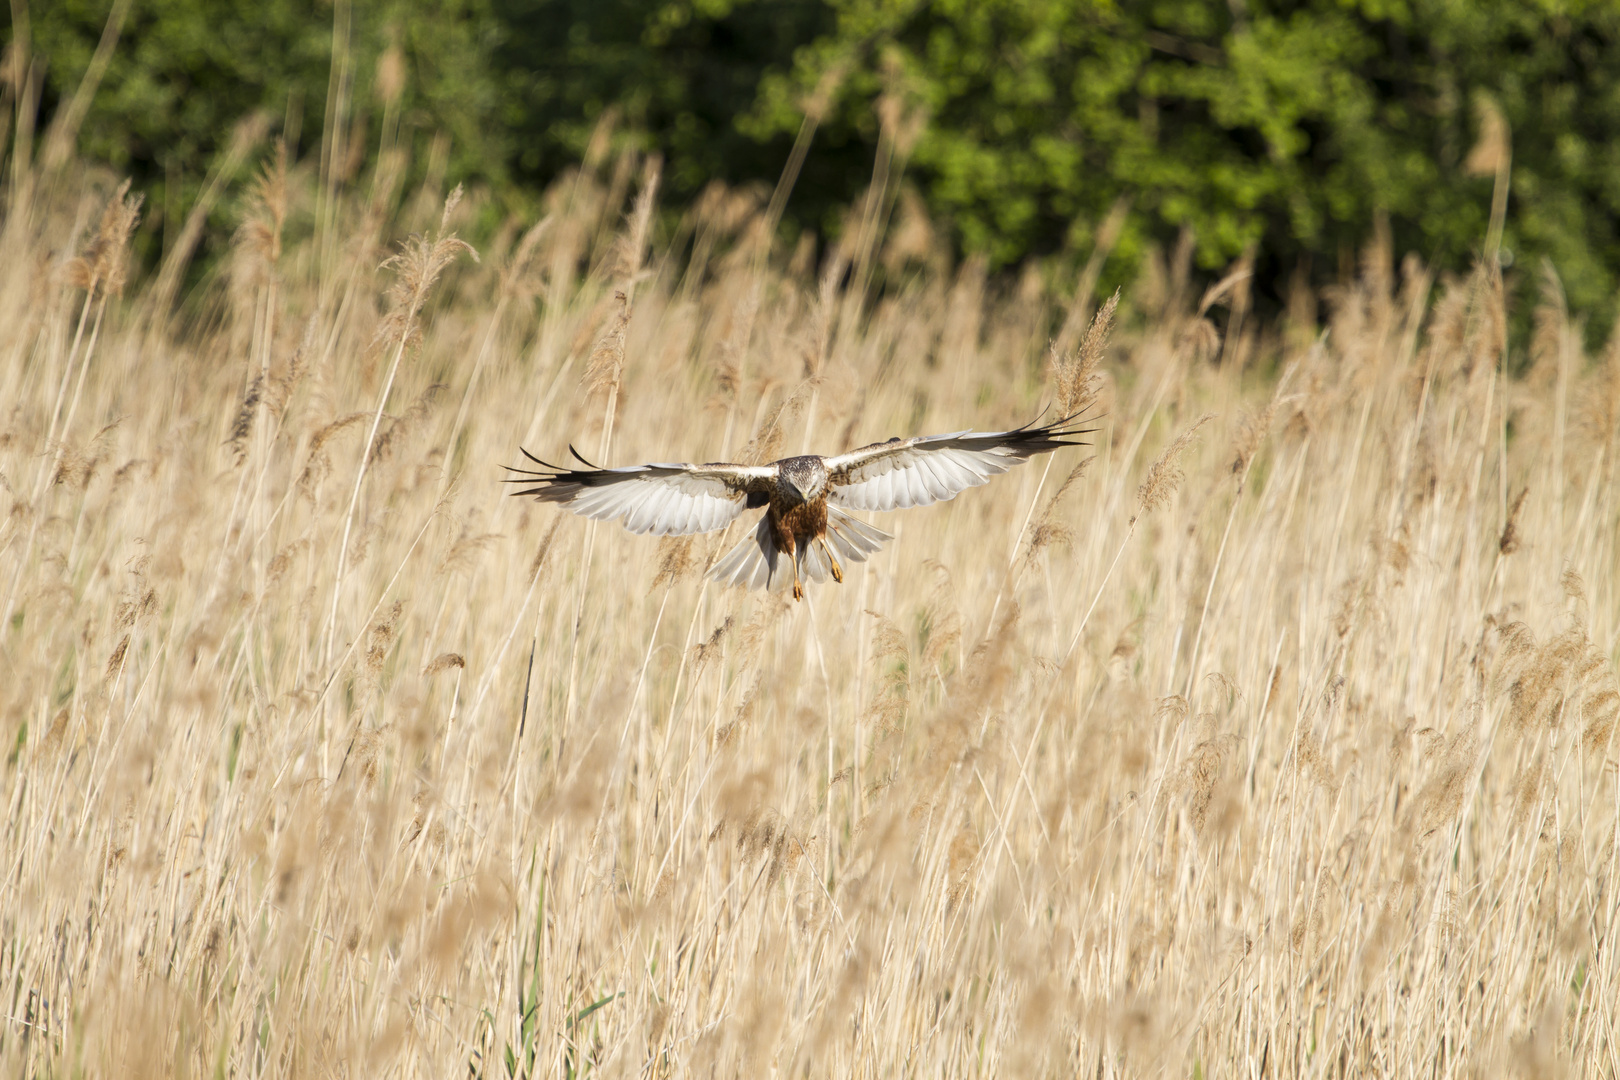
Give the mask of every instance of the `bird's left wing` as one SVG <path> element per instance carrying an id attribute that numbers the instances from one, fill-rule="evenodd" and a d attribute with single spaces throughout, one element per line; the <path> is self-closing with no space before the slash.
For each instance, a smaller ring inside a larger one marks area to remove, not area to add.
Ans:
<path id="1" fill-rule="evenodd" d="M 767 466 L 746 466 L 727 463 L 657 463 L 621 468 L 598 468 L 578 458 L 588 469 L 558 469 L 524 452 L 537 469 L 506 468 L 516 474 L 505 482 L 532 485 L 511 494 L 536 496 L 539 501 L 558 503 L 575 513 L 598 520 L 623 519 L 626 528 L 635 533 L 680 535 L 713 531 L 726 526 L 751 504 L 764 505 L 763 500 L 749 497 L 767 492 L 775 477 L 775 470 Z"/>
<path id="2" fill-rule="evenodd" d="M 1029 425 L 1008 431 L 984 433 L 970 431 L 905 439 L 896 438 L 824 459 L 829 476 L 830 504 L 856 510 L 884 511 L 925 505 L 952 498 L 969 487 L 980 485 L 1035 455 L 1079 443 L 1068 438 L 1094 430 L 1064 427 L 1074 416 L 1046 425 Z"/>

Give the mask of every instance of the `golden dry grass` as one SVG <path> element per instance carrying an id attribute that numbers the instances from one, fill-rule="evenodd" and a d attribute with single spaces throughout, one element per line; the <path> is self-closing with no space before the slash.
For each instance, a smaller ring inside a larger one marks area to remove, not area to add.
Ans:
<path id="1" fill-rule="evenodd" d="M 1375 245 L 1359 278 L 1328 298 L 1325 336 L 1302 314 L 1271 335 L 1246 322 L 1243 269 L 1196 303 L 1174 258 L 1128 297 L 1112 339 L 1033 275 L 998 291 L 974 263 L 949 271 L 914 212 L 881 243 L 872 227 L 824 258 L 762 250 L 769 212 L 739 193 L 707 198 L 671 238 L 651 228 L 656 170 L 604 156 L 550 193 L 546 218 L 502 231 L 476 261 L 451 237 L 471 212 L 430 189 L 398 199 L 387 171 L 344 190 L 272 155 L 240 218 L 228 271 L 168 318 L 163 280 L 123 279 L 127 194 L 79 167 L 10 191 L 0 264 L 0 661 L 5 810 L 0 887 L 0 1060 L 7 1075 L 456 1076 L 1613 1076 L 1618 1072 L 1616 534 L 1620 348 L 1589 360 L 1549 280 L 1528 364 L 1504 364 L 1504 301 L 1492 275 L 1439 283 Z M 948 504 L 878 518 L 899 539 L 803 605 L 705 587 L 700 568 L 738 534 L 659 543 L 502 495 L 497 464 L 575 444 L 614 463 L 829 451 L 894 434 L 1003 426 L 1095 394 L 1102 417 L 1092 448 L 1047 458 Z M 872 301 L 860 287 L 874 262 L 912 260 L 909 283 Z M 1206 317 L 1215 304 L 1234 310 L 1225 342 Z"/>

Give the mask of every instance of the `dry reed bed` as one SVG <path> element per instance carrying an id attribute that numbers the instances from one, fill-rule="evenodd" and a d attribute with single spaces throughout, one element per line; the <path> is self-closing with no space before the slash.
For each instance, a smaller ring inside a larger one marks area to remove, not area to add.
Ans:
<path id="1" fill-rule="evenodd" d="M 768 220 L 746 195 L 716 194 L 665 238 L 652 229 L 656 170 L 613 158 L 559 184 L 539 225 L 506 229 L 474 259 L 450 237 L 470 212 L 430 190 L 399 200 L 385 175 L 347 196 L 272 157 L 242 214 L 228 273 L 171 319 L 145 280 L 123 281 L 121 250 L 137 207 L 93 173 L 10 193 L 0 283 L 4 778 L 0 1058 L 9 1074 L 963 1076 L 1616 1074 L 1616 1037 L 1616 482 L 1620 349 L 1588 359 L 1549 279 L 1528 364 L 1504 357 L 1502 292 L 1491 275 L 1437 284 L 1375 246 L 1360 279 L 1328 298 L 1328 334 L 1298 318 L 1275 337 L 1244 328 L 1241 272 L 1195 304 L 1181 258 L 1143 281 L 1110 345 L 1032 275 L 998 293 L 972 263 L 949 273 L 916 218 L 825 255 L 762 251 Z M 500 495 L 497 464 L 574 445 L 617 463 L 830 450 L 902 433 L 1014 424 L 1052 400 L 1097 402 L 1095 441 L 938 507 L 882 517 L 898 541 L 802 606 L 703 586 L 701 566 L 735 536 L 657 543 Z M 858 288 L 878 259 L 911 275 L 877 301 Z M 1206 319 L 1216 305 L 1233 312 L 1226 343 Z"/>

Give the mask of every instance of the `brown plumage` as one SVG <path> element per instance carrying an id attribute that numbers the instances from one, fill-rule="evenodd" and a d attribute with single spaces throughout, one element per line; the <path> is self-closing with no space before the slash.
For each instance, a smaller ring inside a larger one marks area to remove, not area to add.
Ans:
<path id="1" fill-rule="evenodd" d="M 818 543 L 825 549 L 829 513 L 826 498 L 824 496 L 813 500 L 783 508 L 779 502 L 772 501 L 766 515 L 777 550 L 787 554 L 797 567 L 799 549 Z M 829 569 L 835 581 L 842 583 L 842 570 L 837 560 L 828 553 Z M 802 587 L 795 574 L 794 599 L 802 599 Z"/>
<path id="2" fill-rule="evenodd" d="M 559 468 L 521 451 L 538 469 L 507 468 L 516 475 L 506 482 L 530 485 L 513 493 L 564 505 L 574 512 L 599 520 L 622 519 L 631 532 L 676 535 L 713 531 L 725 527 L 746 509 L 768 507 L 751 537 L 740 542 L 708 572 L 723 583 L 758 589 L 788 582 L 778 557 L 787 555 L 795 599 L 803 599 L 802 575 L 815 582 L 844 580 L 840 560 L 863 562 L 892 536 L 845 513 L 848 509 L 886 511 L 947 500 L 1034 456 L 1079 443 L 1071 438 L 1094 429 L 1064 428 L 1073 416 L 1051 423 L 989 433 L 968 432 L 889 440 L 835 456 L 801 455 L 762 465 L 662 463 L 607 469 L 594 466 L 569 447 L 584 469 Z"/>

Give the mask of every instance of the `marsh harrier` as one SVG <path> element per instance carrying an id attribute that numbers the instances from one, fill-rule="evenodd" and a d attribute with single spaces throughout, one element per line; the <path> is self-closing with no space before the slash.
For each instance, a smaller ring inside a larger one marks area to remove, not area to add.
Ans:
<path id="1" fill-rule="evenodd" d="M 615 468 L 597 468 L 569 447 L 584 469 L 559 468 L 521 451 L 538 469 L 507 468 L 516 475 L 505 482 L 534 485 L 512 493 L 557 503 L 578 514 L 597 520 L 621 519 L 630 532 L 675 535 L 709 532 L 724 528 L 747 509 L 767 508 L 750 538 L 743 539 L 710 569 L 709 576 L 727 585 L 764 589 L 786 581 L 781 555 L 791 564 L 794 599 L 803 599 L 802 575 L 817 583 L 844 580 L 840 559 L 863 562 L 893 536 L 847 514 L 845 510 L 890 511 L 948 500 L 1037 455 L 1080 443 L 1068 439 L 1096 429 L 1064 428 L 1074 416 L 1047 425 L 1031 424 L 1007 431 L 984 433 L 969 431 L 880 442 L 834 456 L 807 455 L 784 458 L 764 465 L 661 463 Z"/>

